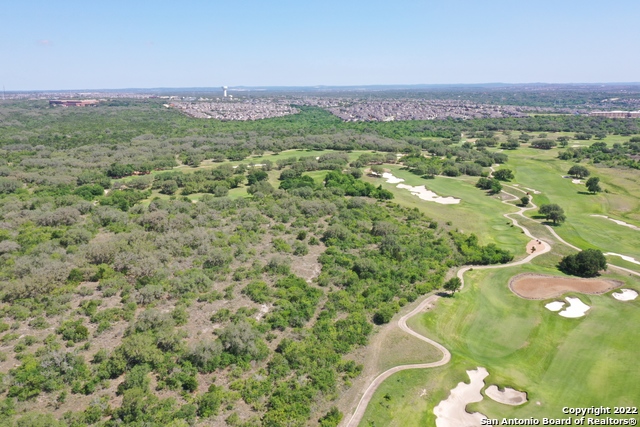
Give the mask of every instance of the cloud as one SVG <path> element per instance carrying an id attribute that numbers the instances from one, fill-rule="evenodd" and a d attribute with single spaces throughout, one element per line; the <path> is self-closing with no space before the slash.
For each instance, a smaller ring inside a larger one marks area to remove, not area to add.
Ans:
<path id="1" fill-rule="evenodd" d="M 49 47 L 53 46 L 53 42 L 50 40 L 46 39 L 42 39 L 37 41 L 37 44 L 44 47 Z"/>

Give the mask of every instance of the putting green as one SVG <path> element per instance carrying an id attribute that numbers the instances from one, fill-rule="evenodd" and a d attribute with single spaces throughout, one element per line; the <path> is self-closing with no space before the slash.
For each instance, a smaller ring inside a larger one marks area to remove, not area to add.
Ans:
<path id="1" fill-rule="evenodd" d="M 360 425 L 395 425 L 412 426 L 435 425 L 433 409 L 459 381 L 468 382 L 464 370 L 483 366 L 490 371 L 485 383 L 511 387 L 528 392 L 529 403 L 515 407 L 499 404 L 487 398 L 468 407 L 468 411 L 478 411 L 492 418 L 563 417 L 562 407 L 615 406 L 636 406 L 640 395 L 640 385 L 635 367 L 640 329 L 634 327 L 640 320 L 640 301 L 619 302 L 607 294 L 600 296 L 572 294 L 591 307 L 586 316 L 578 319 L 566 319 L 544 308 L 547 301 L 532 301 L 519 298 L 507 289 L 508 278 L 521 272 L 556 273 L 547 269 L 531 265 L 497 270 L 478 270 L 467 273 L 465 289 L 453 298 L 440 298 L 434 311 L 412 318 L 408 325 L 441 343 L 451 350 L 453 357 L 451 363 L 437 369 L 408 371 L 393 375 L 380 386 L 370 403 Z M 624 277 L 610 276 L 626 281 L 628 286 L 638 289 L 637 280 Z"/>

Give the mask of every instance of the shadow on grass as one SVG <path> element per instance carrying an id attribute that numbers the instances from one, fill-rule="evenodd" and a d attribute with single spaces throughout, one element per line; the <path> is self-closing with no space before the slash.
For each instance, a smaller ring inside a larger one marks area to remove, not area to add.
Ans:
<path id="1" fill-rule="evenodd" d="M 594 193 L 582 191 L 578 191 L 578 194 L 583 195 L 595 195 L 598 193 Z"/>
<path id="2" fill-rule="evenodd" d="M 455 295 L 448 292 L 442 291 L 444 292 L 438 292 L 435 294 L 439 297 L 444 298 L 451 298 Z"/>

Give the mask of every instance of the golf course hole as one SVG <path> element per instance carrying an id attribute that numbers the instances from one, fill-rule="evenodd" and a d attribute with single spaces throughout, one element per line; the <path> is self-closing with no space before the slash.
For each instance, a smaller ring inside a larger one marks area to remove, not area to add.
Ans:
<path id="1" fill-rule="evenodd" d="M 485 394 L 490 398 L 496 402 L 508 405 L 516 406 L 521 405 L 527 402 L 527 394 L 523 392 L 507 387 L 506 386 L 502 392 L 496 385 L 491 385 L 485 390 Z"/>
<path id="2" fill-rule="evenodd" d="M 596 278 L 592 279 L 560 277 L 537 274 L 525 273 L 514 276 L 509 283 L 509 287 L 511 291 L 522 298 L 539 300 L 558 297 L 568 292 L 577 292 L 585 294 L 595 294 L 599 295 L 623 285 L 623 282 L 612 280 Z"/>

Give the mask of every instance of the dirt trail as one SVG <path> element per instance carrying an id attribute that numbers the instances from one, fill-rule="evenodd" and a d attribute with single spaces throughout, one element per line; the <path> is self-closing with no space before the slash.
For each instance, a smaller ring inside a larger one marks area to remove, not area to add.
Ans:
<path id="1" fill-rule="evenodd" d="M 379 385 L 390 376 L 397 372 L 410 369 L 420 369 L 438 367 L 447 364 L 451 358 L 451 354 L 443 345 L 420 334 L 409 328 L 406 323 L 407 319 L 425 310 L 425 308 L 435 303 L 439 297 L 434 294 L 425 299 L 413 310 L 398 320 L 398 327 L 407 333 L 434 346 L 442 352 L 443 356 L 439 361 L 421 364 L 400 365 L 389 369 L 380 374 L 372 381 L 364 392 L 353 413 L 349 418 L 345 417 L 345 421 L 341 423 L 341 427 L 357 427 L 360 423 L 370 401 Z M 458 270 L 457 276 L 462 282 L 461 288 L 464 287 L 464 273 L 471 270 L 506 268 L 525 264 L 537 257 L 551 251 L 551 245 L 542 239 L 533 236 L 531 232 L 511 216 L 520 216 L 525 219 L 535 221 L 525 216 L 524 212 L 539 208 L 533 202 L 533 196 L 530 194 L 530 206 L 522 207 L 516 212 L 509 213 L 502 215 L 511 221 L 513 225 L 521 229 L 525 235 L 543 246 L 542 250 L 537 250 L 520 260 L 505 264 L 482 266 L 473 265 L 465 266 Z M 543 224 L 560 243 L 580 252 L 580 248 L 570 244 L 561 238 L 550 225 Z M 624 271 L 633 275 L 640 276 L 639 272 L 607 263 L 608 267 Z M 513 206 L 510 202 L 520 200 L 520 198 L 503 190 L 505 194 L 513 198 L 501 202 Z M 505 184 L 504 186 L 526 194 L 527 192 L 517 187 Z"/>

